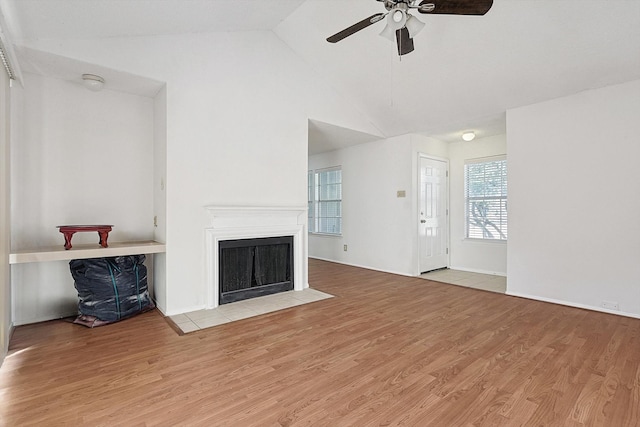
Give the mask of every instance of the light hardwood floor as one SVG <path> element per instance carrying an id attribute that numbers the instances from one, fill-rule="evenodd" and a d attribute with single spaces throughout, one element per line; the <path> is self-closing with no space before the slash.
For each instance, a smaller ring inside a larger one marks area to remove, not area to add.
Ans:
<path id="1" fill-rule="evenodd" d="M 10 354 L 0 370 L 0 423 L 9 426 L 146 426 L 366 426 L 389 425 L 422 426 L 600 426 L 623 427 L 640 425 L 640 320 L 549 304 L 414 278 L 409 278 L 310 259 L 310 285 L 336 297 L 179 336 L 155 310 L 129 320 L 91 330 L 61 320 L 18 327 L 11 341 Z"/>

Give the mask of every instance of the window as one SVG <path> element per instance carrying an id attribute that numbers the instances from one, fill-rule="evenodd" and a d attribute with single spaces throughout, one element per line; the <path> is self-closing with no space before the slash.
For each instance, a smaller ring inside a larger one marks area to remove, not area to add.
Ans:
<path id="1" fill-rule="evenodd" d="M 465 199 L 466 221 L 466 237 L 474 239 L 507 240 L 507 166 L 505 156 L 470 160 L 465 163 Z"/>
<path id="2" fill-rule="evenodd" d="M 309 211 L 308 216 L 309 232 L 327 234 L 341 235 L 342 231 L 342 179 L 340 166 L 331 168 L 319 170 L 309 172 L 308 181 L 308 196 Z"/>
<path id="3" fill-rule="evenodd" d="M 308 175 L 308 229 L 311 233 L 315 232 L 315 222 L 314 217 L 315 219 L 314 208 L 315 193 L 314 184 L 314 172 L 309 170 Z"/>

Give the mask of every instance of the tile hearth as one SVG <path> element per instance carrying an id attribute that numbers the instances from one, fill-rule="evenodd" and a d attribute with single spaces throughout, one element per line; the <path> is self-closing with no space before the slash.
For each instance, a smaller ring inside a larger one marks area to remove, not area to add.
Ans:
<path id="1" fill-rule="evenodd" d="M 450 269 L 437 270 L 419 275 L 420 278 L 427 279 L 460 286 L 500 293 L 506 293 L 506 277 L 497 275 L 476 273 Z"/>
<path id="2" fill-rule="evenodd" d="M 202 310 L 171 316 L 169 318 L 183 333 L 187 333 L 235 321 L 268 313 L 333 297 L 334 296 L 314 289 L 308 288 L 301 291 L 291 291 L 249 299 L 237 302 L 222 305 L 214 309 L 208 310 Z"/>

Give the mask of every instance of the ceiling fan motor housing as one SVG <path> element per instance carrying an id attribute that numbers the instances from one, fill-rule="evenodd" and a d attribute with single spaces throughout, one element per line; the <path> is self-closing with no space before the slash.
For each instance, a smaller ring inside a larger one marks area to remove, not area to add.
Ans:
<path id="1" fill-rule="evenodd" d="M 415 0 L 377 0 L 380 1 L 384 1 L 385 9 L 390 10 L 400 5 L 404 5 L 405 7 L 405 11 Z"/>

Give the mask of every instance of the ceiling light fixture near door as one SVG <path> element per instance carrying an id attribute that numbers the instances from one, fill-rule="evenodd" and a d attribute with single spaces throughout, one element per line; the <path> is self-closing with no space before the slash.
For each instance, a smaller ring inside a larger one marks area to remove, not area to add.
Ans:
<path id="1" fill-rule="evenodd" d="M 105 79 L 100 76 L 92 74 L 83 74 L 82 77 L 83 81 L 83 85 L 88 89 L 94 91 L 100 91 L 104 87 Z"/>
<path id="2" fill-rule="evenodd" d="M 475 132 L 471 131 L 470 131 L 462 134 L 462 139 L 465 141 L 471 141 L 476 137 Z"/>

